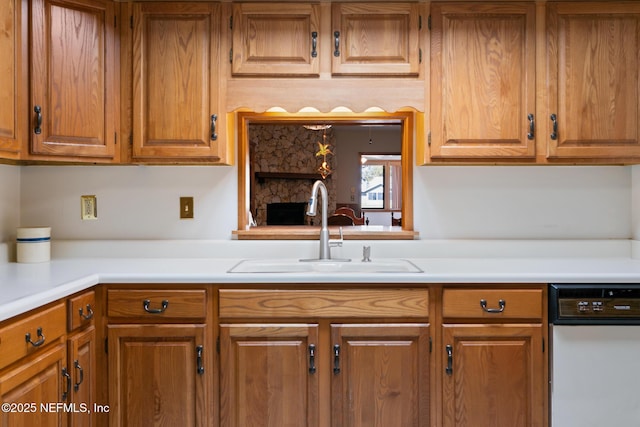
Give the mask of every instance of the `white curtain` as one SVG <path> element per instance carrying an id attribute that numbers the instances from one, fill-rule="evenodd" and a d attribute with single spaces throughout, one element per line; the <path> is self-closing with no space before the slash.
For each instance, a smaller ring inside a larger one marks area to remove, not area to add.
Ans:
<path id="1" fill-rule="evenodd" d="M 400 210 L 402 205 L 402 177 L 401 162 L 391 162 L 390 166 L 391 189 L 392 193 L 391 200 L 391 206 L 390 206 L 392 210 Z"/>

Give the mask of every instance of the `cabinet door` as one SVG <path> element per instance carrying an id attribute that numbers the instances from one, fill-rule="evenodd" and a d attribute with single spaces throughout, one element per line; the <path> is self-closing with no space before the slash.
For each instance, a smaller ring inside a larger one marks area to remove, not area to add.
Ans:
<path id="1" fill-rule="evenodd" d="M 542 340 L 542 326 L 538 324 L 531 325 L 527 324 L 459 325 L 443 325 L 443 364 L 442 371 L 443 393 L 443 427 L 541 427 L 545 425 L 544 395 L 545 391 L 544 370 L 544 360 Z"/>
<path id="2" fill-rule="evenodd" d="M 551 129 L 548 152 L 549 157 L 626 158 L 636 158 L 640 157 L 640 38 L 640 5 L 635 2 L 603 2 L 599 3 L 549 3 L 547 24 L 549 41 L 548 60 L 549 86 L 549 113 L 555 115 L 556 130 Z"/>
<path id="3" fill-rule="evenodd" d="M 70 427 L 91 427 L 96 425 L 94 409 L 93 404 L 98 402 L 96 398 L 96 338 L 95 327 L 92 325 L 86 329 L 72 335 L 68 340 L 68 362 L 67 367 L 72 379 L 72 387 L 70 393 L 70 401 L 74 404 L 76 408 L 82 408 L 82 405 L 90 405 L 87 412 L 81 411 L 70 413 Z"/>
<path id="4" fill-rule="evenodd" d="M 280 427 L 284 426 L 311 427 L 318 427 L 318 374 L 316 364 L 318 347 L 318 326 L 314 324 L 221 324 L 220 344 L 221 350 L 220 358 L 221 368 L 220 427 Z"/>
<path id="5" fill-rule="evenodd" d="M 432 158 L 529 158 L 533 160 L 535 156 L 535 136 L 529 127 L 535 118 L 535 7 L 534 3 L 470 4 L 433 3 L 432 9 L 431 54 L 431 124 L 430 149 Z"/>
<path id="6" fill-rule="evenodd" d="M 218 3 L 149 3 L 134 3 L 133 65 L 133 159 L 177 159 L 202 158 L 213 161 L 224 157 L 222 128 L 223 116 L 218 110 L 218 99 L 219 23 L 220 15 Z"/>
<path id="7" fill-rule="evenodd" d="M 114 108 L 118 100 L 115 89 L 114 22 L 114 3 L 108 0 L 79 0 L 75 1 L 31 0 L 31 109 L 30 113 L 31 153 L 50 156 L 83 157 L 110 159 L 115 156 L 115 121 Z"/>
<path id="8" fill-rule="evenodd" d="M 418 3 L 332 3 L 332 39 L 335 45 L 331 47 L 332 57 L 332 75 L 382 75 L 417 76 L 419 72 L 420 53 L 419 49 L 420 11 Z"/>
<path id="9" fill-rule="evenodd" d="M 331 332 L 333 349 L 332 404 L 332 427 L 358 427 L 381 426 L 389 427 L 422 426 L 429 426 L 429 371 L 430 367 L 429 344 L 429 326 L 425 324 L 385 324 L 357 325 L 331 325 Z"/>
<path id="10" fill-rule="evenodd" d="M 210 346 L 205 346 L 205 325 L 155 325 L 108 325 L 109 408 L 110 426 L 209 426 L 213 424 L 209 411 L 212 405 L 210 397 L 212 370 Z"/>
<path id="11" fill-rule="evenodd" d="M 319 71 L 319 4 L 274 3 L 233 3 L 233 58 L 232 71 L 233 75 L 286 75 L 319 76 Z"/>
<path id="12" fill-rule="evenodd" d="M 22 99 L 28 95 L 24 85 L 26 81 L 23 71 L 22 59 L 27 57 L 23 54 L 22 19 L 22 0 L 0 0 L 0 48 L 0 58 L 2 58 L 2 66 L 0 66 L 0 111 L 0 157 L 14 159 L 19 157 L 22 142 L 24 109 Z"/>
<path id="13" fill-rule="evenodd" d="M 66 425 L 67 413 L 55 404 L 59 403 L 68 404 L 67 395 L 63 395 L 67 389 L 67 382 L 63 377 L 63 371 L 65 364 L 65 346 L 61 344 L 56 344 L 38 353 L 35 357 L 27 359 L 16 367 L 6 371 L 0 376 L 0 400 L 4 403 L 24 404 L 25 406 L 17 406 L 15 411 L 1 411 L 0 416 L 0 425 L 15 427 L 29 427 L 33 426 L 46 427 L 58 427 Z"/>

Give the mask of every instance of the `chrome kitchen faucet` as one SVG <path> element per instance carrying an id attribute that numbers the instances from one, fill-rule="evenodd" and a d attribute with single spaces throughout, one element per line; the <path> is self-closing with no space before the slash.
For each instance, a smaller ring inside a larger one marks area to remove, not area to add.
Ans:
<path id="1" fill-rule="evenodd" d="M 328 227 L 328 194 L 326 186 L 321 180 L 316 180 L 313 185 L 306 214 L 309 216 L 316 216 L 317 212 L 317 207 L 318 191 L 320 191 L 320 195 L 322 198 L 321 228 L 319 242 L 320 243 L 318 260 L 331 260 L 330 247 L 335 246 L 342 246 L 343 240 L 342 228 L 340 226 L 340 239 L 332 240 L 329 237 L 330 235 Z M 333 261 L 351 261 L 348 259 L 337 259 Z"/>

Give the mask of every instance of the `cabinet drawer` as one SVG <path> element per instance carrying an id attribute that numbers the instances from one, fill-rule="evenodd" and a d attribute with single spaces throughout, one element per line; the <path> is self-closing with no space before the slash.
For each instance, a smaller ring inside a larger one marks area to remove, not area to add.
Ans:
<path id="1" fill-rule="evenodd" d="M 542 318 L 543 308 L 543 297 L 541 289 L 445 289 L 443 293 L 443 318 L 515 319 L 537 319 Z"/>
<path id="2" fill-rule="evenodd" d="M 0 329 L 0 369 L 5 367 L 21 358 L 30 354 L 49 343 L 53 342 L 66 333 L 66 311 L 64 302 L 60 302 L 52 307 L 38 311 L 20 320 L 14 322 L 10 321 Z M 27 341 L 27 334 L 29 334 L 29 338 L 30 342 Z"/>
<path id="3" fill-rule="evenodd" d="M 428 289 L 386 289 L 364 290 L 258 290 L 250 289 L 244 290 L 219 290 L 220 318 L 273 318 L 310 317 L 318 318 L 337 317 L 363 318 L 367 317 L 384 318 L 428 318 Z"/>
<path id="4" fill-rule="evenodd" d="M 110 289 L 107 292 L 107 313 L 109 317 L 137 317 L 182 319 L 193 318 L 206 318 L 206 293 L 205 289 L 195 290 L 144 290 Z"/>
<path id="5" fill-rule="evenodd" d="M 71 331 L 84 325 L 92 323 L 95 309 L 95 291 L 89 291 L 68 299 L 68 330 Z"/>

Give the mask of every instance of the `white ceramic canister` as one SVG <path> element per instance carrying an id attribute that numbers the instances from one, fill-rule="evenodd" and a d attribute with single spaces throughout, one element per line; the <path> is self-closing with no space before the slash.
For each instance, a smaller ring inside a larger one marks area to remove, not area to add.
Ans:
<path id="1" fill-rule="evenodd" d="M 33 263 L 46 262 L 50 261 L 50 249 L 51 227 L 22 227 L 17 229 L 16 235 L 17 249 L 17 263 Z"/>

